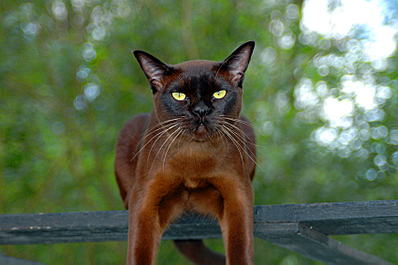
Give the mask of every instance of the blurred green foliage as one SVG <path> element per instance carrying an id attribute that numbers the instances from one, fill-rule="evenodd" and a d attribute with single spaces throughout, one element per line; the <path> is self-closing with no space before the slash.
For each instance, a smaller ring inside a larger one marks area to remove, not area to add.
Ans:
<path id="1" fill-rule="evenodd" d="M 240 44 L 248 40 L 256 40 L 256 49 L 244 83 L 245 98 L 244 112 L 254 123 L 257 128 L 259 166 L 254 182 L 256 204 L 302 203 L 396 199 L 398 195 L 398 177 L 392 156 L 397 146 L 386 138 L 368 138 L 361 142 L 368 156 L 362 157 L 354 152 L 341 154 L 346 149 L 321 146 L 312 136 L 314 131 L 326 123 L 321 119 L 303 119 L 306 113 L 295 105 L 295 89 L 302 78 L 309 78 L 315 83 L 322 80 L 332 87 L 340 83 L 345 71 L 337 69 L 325 77 L 313 63 L 315 57 L 329 53 L 344 54 L 334 41 L 326 50 L 319 35 L 316 43 L 308 44 L 299 41 L 302 1 L 222 1 L 164 0 L 160 1 L 98 0 L 45 1 L 31 0 L 4 1 L 0 5 L 0 214 L 56 212 L 123 210 L 123 206 L 113 174 L 114 149 L 119 130 L 131 116 L 140 112 L 149 112 L 152 107 L 151 92 L 145 78 L 132 54 L 133 49 L 143 49 L 153 54 L 165 62 L 173 64 L 194 59 L 222 60 Z M 1 254 L 52 264 L 124 264 L 126 254 L 127 242 L 14 246 L 0 246 Z M 394 235 L 338 237 L 349 245 L 396 263 L 398 259 L 398 237 Z M 398 126 L 397 66 L 393 63 L 390 68 L 372 72 L 377 83 L 388 83 L 393 95 L 381 106 L 386 114 L 382 120 L 368 122 L 368 129 L 383 125 L 390 131 Z M 297 254 L 256 239 L 255 244 L 255 264 L 318 264 Z M 157 264 L 184 264 L 188 262 L 176 251 L 171 241 L 163 241 L 160 247 Z M 375 167 L 374 160 L 377 155 L 384 155 L 391 166 L 385 170 Z M 219 251 L 223 251 L 222 240 L 206 240 L 207 244 Z M 289 33 L 286 40 L 275 29 L 276 22 L 283 22 L 283 29 Z M 370 63 L 356 63 L 357 74 Z M 391 62 L 397 62 L 397 53 L 391 57 Z"/>

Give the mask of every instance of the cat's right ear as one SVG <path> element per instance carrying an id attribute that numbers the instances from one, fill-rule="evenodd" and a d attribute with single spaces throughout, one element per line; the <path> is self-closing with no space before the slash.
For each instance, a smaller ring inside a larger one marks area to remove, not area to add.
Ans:
<path id="1" fill-rule="evenodd" d="M 255 41 L 248 41 L 240 46 L 228 57 L 223 61 L 221 69 L 227 71 L 231 76 L 231 81 L 239 86 L 237 87 L 242 87 L 242 83 L 244 78 L 244 74 L 247 68 L 251 58 L 255 45 Z"/>
<path id="2" fill-rule="evenodd" d="M 133 52 L 141 67 L 149 81 L 153 92 L 155 92 L 164 88 L 164 78 L 172 73 L 172 69 L 155 57 L 146 52 L 140 50 L 136 50 Z"/>

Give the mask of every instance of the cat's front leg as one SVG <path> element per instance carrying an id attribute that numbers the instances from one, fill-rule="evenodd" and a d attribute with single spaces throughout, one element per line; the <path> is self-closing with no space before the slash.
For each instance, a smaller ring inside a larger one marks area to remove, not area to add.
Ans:
<path id="1" fill-rule="evenodd" d="M 214 185 L 219 191 L 223 199 L 223 209 L 222 213 L 219 217 L 219 222 L 222 232 L 226 253 L 226 264 L 253 264 L 253 191 L 250 181 L 241 181 L 240 179 L 228 177 L 221 177 L 223 178 L 218 178 Z"/>
<path id="2" fill-rule="evenodd" d="M 128 242 L 127 264 L 132 264 L 136 265 L 140 264 L 154 264 L 154 262 L 160 241 L 162 231 L 158 221 L 157 222 L 158 217 L 157 210 L 151 202 L 151 198 L 147 196 L 142 196 L 140 199 L 139 196 L 131 196 L 129 204 L 129 219 Z"/>
<path id="3" fill-rule="evenodd" d="M 182 209 L 180 201 L 182 198 L 181 194 L 174 190 L 178 190 L 176 182 L 168 182 L 160 177 L 146 183 L 145 187 L 136 190 L 129 199 L 129 220 L 128 247 L 127 264 L 142 265 L 149 265 L 154 264 L 157 252 L 163 232 L 169 223 L 170 219 L 181 214 Z"/>

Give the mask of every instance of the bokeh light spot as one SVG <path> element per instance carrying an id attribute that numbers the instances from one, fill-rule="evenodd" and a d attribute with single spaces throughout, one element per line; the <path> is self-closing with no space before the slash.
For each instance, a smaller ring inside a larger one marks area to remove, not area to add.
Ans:
<path id="1" fill-rule="evenodd" d="M 66 19 L 68 15 L 68 11 L 64 3 L 59 1 L 55 1 L 52 5 L 52 9 L 54 17 L 58 20 L 62 20 Z"/>
<path id="2" fill-rule="evenodd" d="M 77 110 L 83 110 L 87 108 L 86 100 L 84 96 L 80 95 L 79 95 L 75 98 L 74 103 L 74 105 Z"/>
<path id="3" fill-rule="evenodd" d="M 83 45 L 83 49 L 82 54 L 84 59 L 89 62 L 94 60 L 96 58 L 97 54 L 92 44 L 88 42 L 84 44 Z"/>

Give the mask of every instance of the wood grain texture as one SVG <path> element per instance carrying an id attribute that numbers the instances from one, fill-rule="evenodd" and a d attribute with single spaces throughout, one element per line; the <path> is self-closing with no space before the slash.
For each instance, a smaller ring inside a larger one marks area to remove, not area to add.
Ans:
<path id="1" fill-rule="evenodd" d="M 266 228 L 259 228 L 255 226 L 255 236 L 279 246 L 298 253 L 308 258 L 328 264 L 356 264 L 360 265 L 365 264 L 371 265 L 372 264 L 386 265 L 391 263 L 380 258 L 350 247 L 319 232 L 298 222 L 288 222 L 286 223 L 269 223 Z M 269 231 L 273 231 L 273 233 L 269 233 Z"/>
<path id="2" fill-rule="evenodd" d="M 254 206 L 254 236 L 301 254 L 309 258 L 329 264 L 340 264 L 344 263 L 357 264 L 391 264 L 386 261 L 372 255 L 354 249 L 328 237 L 327 235 L 367 234 L 388 233 L 398 233 L 398 201 L 379 201 L 280 205 Z M 0 244 L 38 244 L 84 242 L 115 241 L 127 240 L 128 220 L 128 211 L 107 211 L 100 212 L 60 213 L 34 214 L 0 215 Z M 163 236 L 163 240 L 178 239 L 192 239 L 221 238 L 221 233 L 217 221 L 193 214 L 187 213 L 170 225 Z"/>
<path id="3" fill-rule="evenodd" d="M 286 222 L 297 221 L 322 233 L 328 235 L 368 234 L 394 233 L 398 233 L 398 200 L 391 200 L 387 201 L 375 201 L 353 202 L 326 203 L 308 204 L 269 205 L 265 206 L 256 206 L 254 210 L 254 222 Z"/>

